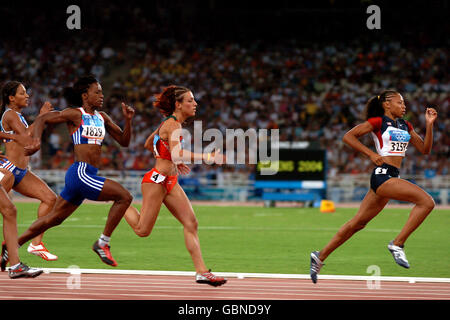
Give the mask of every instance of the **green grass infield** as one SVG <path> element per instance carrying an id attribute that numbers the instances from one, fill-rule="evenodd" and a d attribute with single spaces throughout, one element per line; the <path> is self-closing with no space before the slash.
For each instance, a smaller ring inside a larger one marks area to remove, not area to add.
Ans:
<path id="1" fill-rule="evenodd" d="M 194 206 L 199 225 L 199 235 L 204 259 L 208 267 L 217 272 L 309 274 L 310 251 L 321 249 L 345 222 L 356 213 L 357 208 L 337 208 L 335 213 L 322 213 L 316 208 L 217 207 L 213 206 Z M 45 261 L 26 252 L 28 243 L 20 248 L 21 260 L 32 266 L 51 268 L 66 268 L 74 265 L 82 268 L 93 269 L 156 270 L 194 271 L 193 263 L 185 247 L 182 226 L 163 205 L 152 234 L 145 238 L 138 238 L 123 218 L 111 237 L 111 251 L 119 266 L 115 268 L 104 265 L 90 247 L 103 231 L 110 204 L 101 203 L 97 204 L 84 203 L 62 224 L 46 231 L 43 240 L 48 249 L 60 258 L 56 261 Z M 435 209 L 406 242 L 405 251 L 412 268 L 406 269 L 396 265 L 386 245 L 397 235 L 407 218 L 410 210 L 386 208 L 364 228 L 328 257 L 320 274 L 331 275 L 370 275 L 369 266 L 378 266 L 382 276 L 415 277 L 437 277 L 450 278 L 450 256 L 449 252 L 450 236 L 450 210 Z M 20 235 L 36 219 L 38 203 L 16 203 L 18 210 L 18 229 Z"/>

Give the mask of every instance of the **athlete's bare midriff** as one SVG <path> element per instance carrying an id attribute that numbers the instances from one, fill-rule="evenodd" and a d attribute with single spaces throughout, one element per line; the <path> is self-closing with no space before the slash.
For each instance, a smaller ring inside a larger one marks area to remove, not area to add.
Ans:
<path id="1" fill-rule="evenodd" d="M 5 149 L 8 160 L 12 162 L 15 166 L 22 169 L 26 169 L 28 166 L 30 157 L 29 156 L 25 156 L 24 152 L 24 148 L 21 145 L 14 141 L 9 141 L 11 142 L 5 143 Z"/>
<path id="2" fill-rule="evenodd" d="M 157 158 L 156 161 L 155 165 L 155 169 L 157 170 L 164 175 L 168 176 L 172 176 L 177 174 L 177 168 L 175 164 L 170 160 L 159 158 Z"/>
<path id="3" fill-rule="evenodd" d="M 395 167 L 397 168 L 401 168 L 402 161 L 404 157 L 398 156 L 383 156 L 382 158 L 385 163 Z"/>
<path id="4" fill-rule="evenodd" d="M 75 160 L 77 162 L 84 162 L 89 164 L 97 168 L 100 168 L 101 162 L 101 147 L 100 145 L 88 144 L 80 144 L 74 146 L 74 150 Z"/>

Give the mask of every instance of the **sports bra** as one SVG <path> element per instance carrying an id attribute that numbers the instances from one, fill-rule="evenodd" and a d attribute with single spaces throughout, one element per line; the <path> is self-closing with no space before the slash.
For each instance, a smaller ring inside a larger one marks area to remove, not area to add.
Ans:
<path id="1" fill-rule="evenodd" d="M 88 113 L 82 108 L 76 108 L 82 113 L 82 117 L 80 125 L 71 135 L 72 141 L 74 145 L 85 144 L 91 144 L 102 145 L 102 142 L 105 136 L 106 131 L 105 126 L 105 122 L 101 114 L 96 110 L 95 110 L 93 114 Z"/>
<path id="2" fill-rule="evenodd" d="M 6 131 L 3 126 L 3 118 L 6 113 L 7 112 L 11 110 L 15 112 L 19 117 L 22 123 L 24 124 L 25 128 L 28 128 L 28 124 L 26 120 L 20 112 L 15 111 L 8 107 L 7 106 L 4 112 L 0 121 L 0 127 L 2 132 L 10 134 L 14 134 L 15 133 L 14 130 Z M 11 139 L 4 139 L 2 140 L 6 143 L 12 141 Z"/>
<path id="3" fill-rule="evenodd" d="M 401 119 L 393 120 L 384 115 L 381 117 L 374 117 L 367 120 L 373 127 L 373 131 L 371 133 L 377 151 L 380 156 L 400 156 L 404 157 L 411 137 L 410 133 L 413 129 L 412 125 L 408 121 Z"/>
<path id="4" fill-rule="evenodd" d="M 167 141 L 161 139 L 159 135 L 159 131 L 161 127 L 164 122 L 171 118 L 178 122 L 178 121 L 175 116 L 172 115 L 165 118 L 160 125 L 157 132 L 154 137 L 153 142 L 153 148 L 155 156 L 155 158 L 160 158 L 172 161 L 171 157 L 171 154 L 169 146 Z M 183 145 L 184 141 L 183 137 L 180 137 L 180 141 Z"/>

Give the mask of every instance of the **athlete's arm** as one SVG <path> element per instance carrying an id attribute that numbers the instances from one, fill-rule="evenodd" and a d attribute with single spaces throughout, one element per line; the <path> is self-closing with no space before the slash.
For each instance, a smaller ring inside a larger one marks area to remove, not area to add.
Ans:
<path id="1" fill-rule="evenodd" d="M 171 154 L 172 161 L 176 164 L 187 162 L 192 163 L 198 161 L 202 161 L 208 164 L 216 163 L 217 164 L 223 164 L 225 161 L 225 156 L 224 156 L 218 152 L 216 153 L 194 153 L 182 148 L 180 140 L 181 136 L 181 124 L 175 121 L 171 121 L 169 120 L 162 126 L 160 131 L 163 133 L 167 132 Z"/>
<path id="2" fill-rule="evenodd" d="M 121 146 L 126 147 L 128 146 L 131 139 L 132 131 L 132 119 L 134 116 L 135 110 L 131 107 L 122 103 L 122 110 L 125 120 L 125 127 L 123 131 L 116 123 L 115 124 L 112 120 L 105 112 L 100 112 L 103 117 L 105 121 L 105 126 L 106 130 Z"/>
<path id="3" fill-rule="evenodd" d="M 381 156 L 374 152 L 359 141 L 359 138 L 373 131 L 373 125 L 367 121 L 363 123 L 356 126 L 350 130 L 345 134 L 342 141 L 354 149 L 364 154 L 370 158 L 372 162 L 378 165 L 383 165 L 383 160 Z"/>
<path id="4" fill-rule="evenodd" d="M 54 110 L 54 109 L 51 103 L 47 101 L 42 105 L 42 106 L 39 112 L 38 116 L 41 115 L 45 114 Z M 30 125 L 27 130 L 30 132 L 33 132 L 34 128 L 34 123 Z"/>
<path id="5" fill-rule="evenodd" d="M 158 130 L 157 128 L 146 140 L 144 146 L 144 148 L 152 152 L 153 152 L 153 143 L 154 137 L 156 134 Z"/>
<path id="6" fill-rule="evenodd" d="M 422 154 L 429 154 L 431 151 L 433 139 L 433 124 L 437 117 L 437 111 L 433 108 L 427 108 L 425 113 L 426 123 L 426 131 L 424 140 L 413 130 L 410 131 L 411 138 L 410 140 L 411 144 L 415 146 Z"/>
<path id="7" fill-rule="evenodd" d="M 61 111 L 53 111 L 43 114 L 39 115 L 34 122 L 34 127 L 32 131 L 33 136 L 40 139 L 46 123 L 47 124 L 70 123 L 75 125 L 79 125 L 81 119 L 79 110 L 71 108 L 68 108 Z"/>
<path id="8" fill-rule="evenodd" d="M 19 115 L 15 112 L 10 111 L 10 112 L 5 113 L 3 119 L 3 123 L 9 127 L 9 131 L 13 131 L 18 134 L 24 134 L 28 130 L 27 129 L 20 119 Z"/>

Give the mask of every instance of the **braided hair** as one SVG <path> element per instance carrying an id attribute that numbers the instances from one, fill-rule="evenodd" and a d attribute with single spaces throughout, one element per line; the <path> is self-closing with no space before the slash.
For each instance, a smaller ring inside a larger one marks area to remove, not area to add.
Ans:
<path id="1" fill-rule="evenodd" d="M 387 101 L 395 95 L 399 94 L 400 93 L 395 90 L 393 90 L 389 89 L 391 90 L 386 90 L 380 93 L 380 94 L 369 99 L 366 105 L 365 118 L 366 120 L 373 117 L 379 117 L 383 116 L 385 111 L 383 107 L 383 102 Z"/>
<path id="2" fill-rule="evenodd" d="M 155 95 L 155 100 L 152 105 L 157 108 L 166 117 L 171 115 L 175 110 L 175 105 L 176 101 L 181 102 L 184 94 L 190 91 L 188 88 L 174 85 L 171 85 L 163 89 L 161 93 Z"/>

